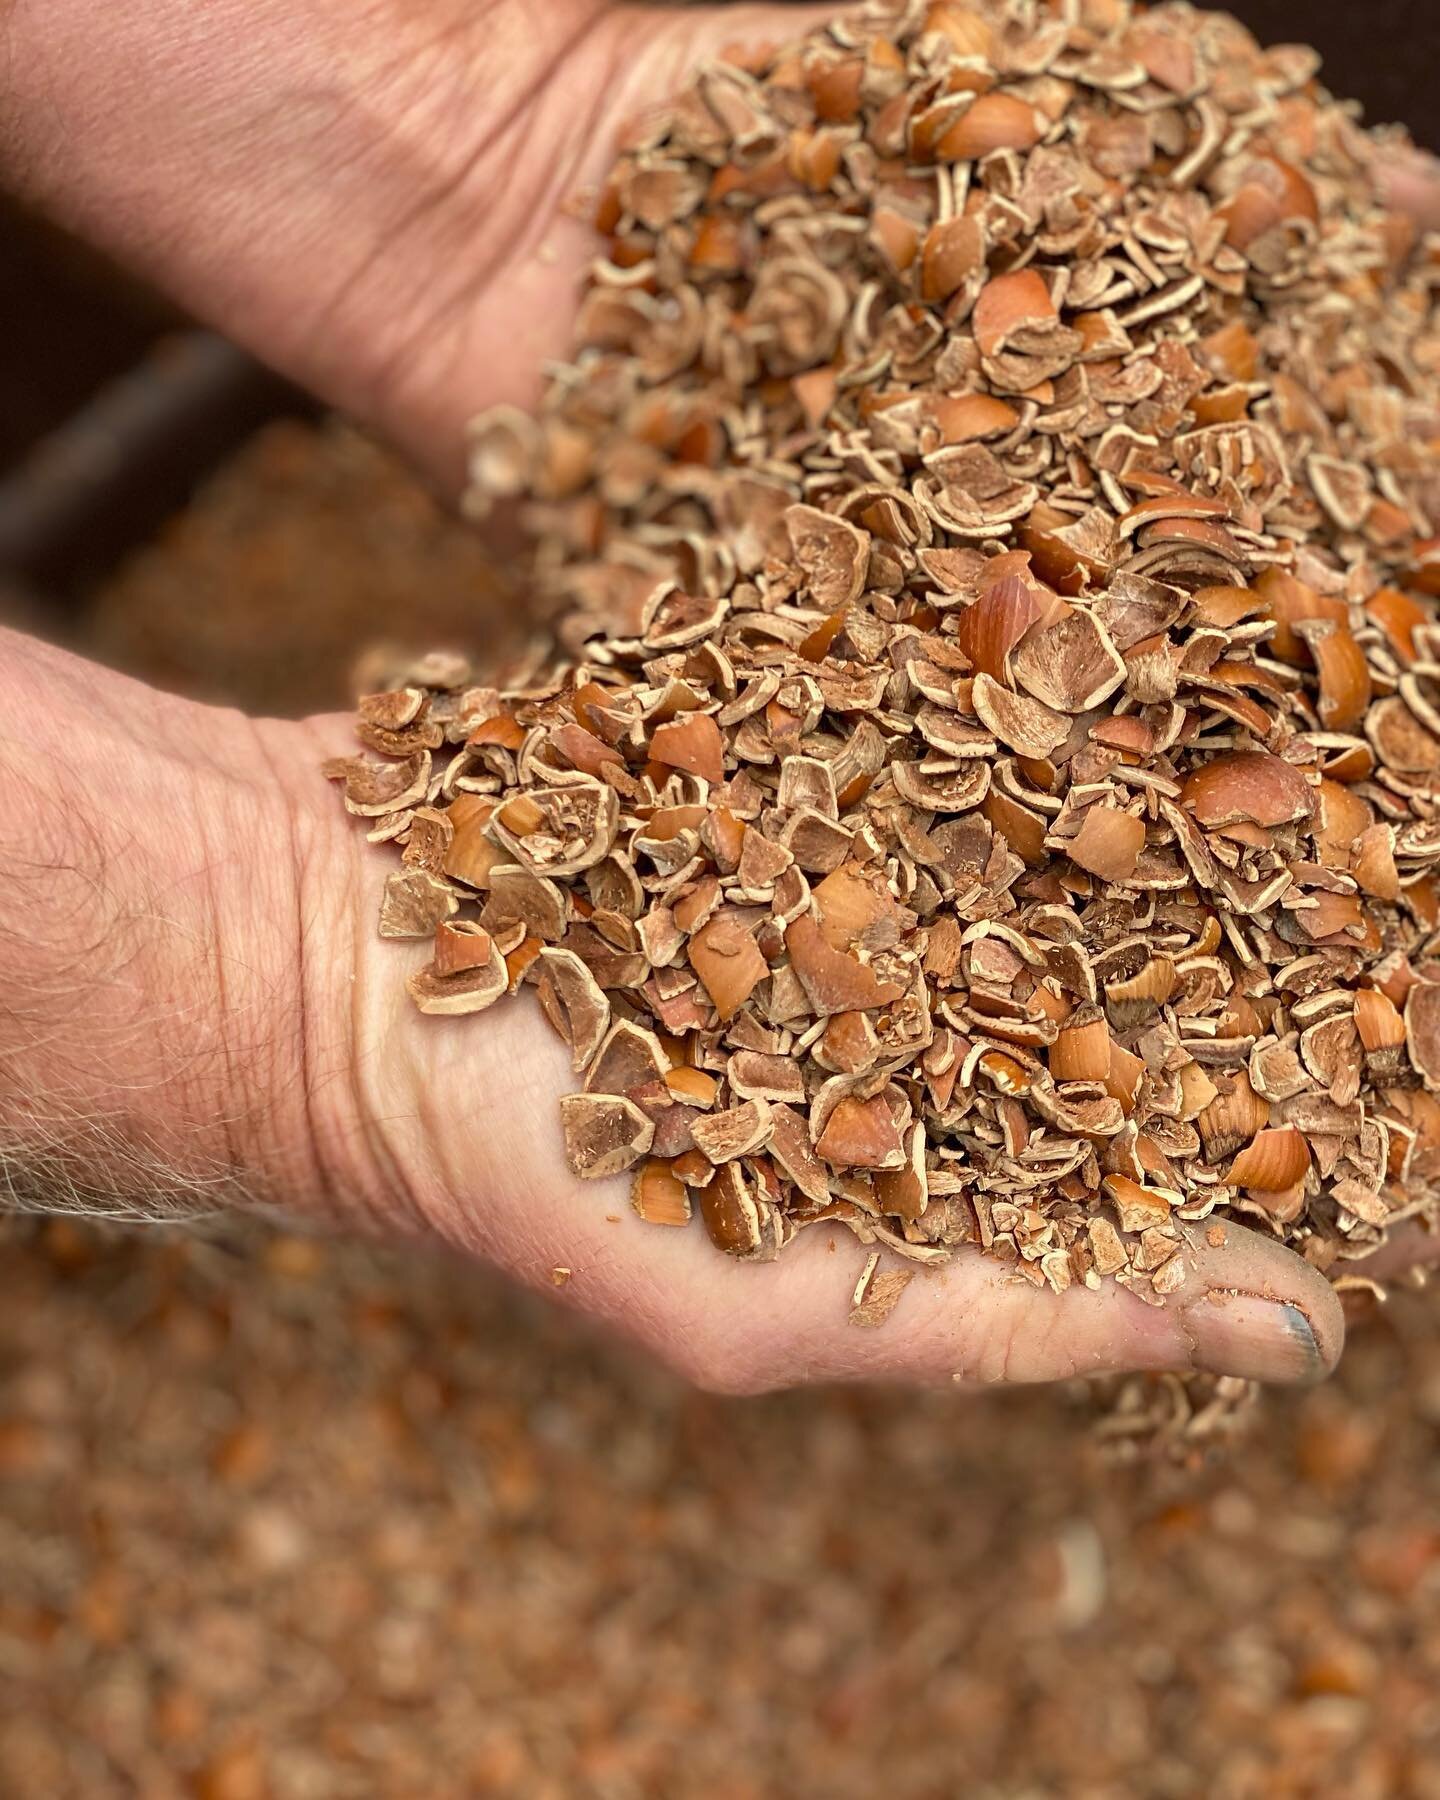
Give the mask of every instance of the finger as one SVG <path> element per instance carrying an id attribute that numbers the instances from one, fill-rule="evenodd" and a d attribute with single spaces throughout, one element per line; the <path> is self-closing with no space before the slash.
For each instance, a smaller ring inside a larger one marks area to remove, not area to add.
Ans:
<path id="1" fill-rule="evenodd" d="M 1149 1305 L 1113 1281 L 1093 1290 L 1077 1284 L 1061 1294 L 1039 1289 L 979 1252 L 962 1252 L 949 1266 L 915 1273 L 880 1330 L 858 1329 L 849 1319 L 851 1288 L 867 1252 L 844 1232 L 811 1229 L 771 1266 L 706 1273 L 729 1322 L 739 1388 L 778 1386 L 786 1380 L 847 1379 L 1033 1383 L 1135 1370 L 1201 1370 L 1285 1385 L 1318 1380 L 1334 1366 L 1343 1341 L 1343 1322 L 1336 1298 L 1322 1277 L 1274 1242 L 1232 1227 L 1222 1248 L 1212 1247 L 1202 1226 L 1186 1249 L 1187 1280 L 1162 1306 Z M 887 1258 L 890 1269 L 906 1268 L 897 1258 Z"/>
<path id="2" fill-rule="evenodd" d="M 1376 155 L 1376 179 L 1381 191 L 1389 204 L 1412 219 L 1422 231 L 1440 230 L 1440 160 L 1430 153 L 1408 145 L 1384 146 Z"/>

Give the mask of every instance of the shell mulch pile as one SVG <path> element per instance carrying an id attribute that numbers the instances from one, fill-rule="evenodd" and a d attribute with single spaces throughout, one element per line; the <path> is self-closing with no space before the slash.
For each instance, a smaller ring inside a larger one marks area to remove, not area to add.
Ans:
<path id="1" fill-rule="evenodd" d="M 555 629 L 512 688 L 474 686 L 457 658 L 436 657 L 360 708 L 367 757 L 330 765 L 350 808 L 401 853 L 384 895 L 382 933 L 435 940 L 411 994 L 425 1012 L 476 1013 L 529 984 L 572 1052 L 583 1090 L 561 1103 L 566 1147 L 578 1176 L 628 1175 L 639 1215 L 675 1227 L 692 1215 L 727 1254 L 766 1259 L 817 1220 L 924 1264 L 977 1244 L 1039 1287 L 1115 1279 L 1156 1300 L 1182 1279 L 1180 1224 L 1220 1211 L 1277 1234 L 1338 1278 L 1400 1219 L 1432 1210 L 1440 1168 L 1440 816 L 1440 504 L 1437 251 L 1379 197 L 1373 139 L 1318 85 L 1311 51 L 1263 50 L 1229 17 L 1113 0 L 874 6 L 786 47 L 718 63 L 635 131 L 597 203 L 604 246 L 586 282 L 573 362 L 553 375 L 537 419 L 506 409 L 477 424 L 474 501 L 523 500 Z"/>

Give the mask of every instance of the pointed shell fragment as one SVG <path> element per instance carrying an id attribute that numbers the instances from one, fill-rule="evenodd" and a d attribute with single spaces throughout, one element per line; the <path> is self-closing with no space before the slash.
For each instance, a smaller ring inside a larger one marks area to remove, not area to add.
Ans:
<path id="1" fill-rule="evenodd" d="M 1038 606 L 1031 588 L 1017 576 L 1011 574 L 992 584 L 973 602 L 960 613 L 956 628 L 956 640 L 974 669 L 1001 683 L 1009 681 L 1009 656 L 1037 617 Z"/>
<path id="2" fill-rule="evenodd" d="M 730 1019 L 745 1004 L 758 984 L 770 971 L 753 933 L 737 915 L 723 913 L 715 916 L 696 933 L 689 945 L 690 962 L 721 1018 Z"/>
<path id="3" fill-rule="evenodd" d="M 609 1025 L 611 1013 L 609 1000 L 584 962 L 570 950 L 546 946 L 537 957 L 536 995 L 550 1024 L 571 1049 L 573 1066 L 578 1073 L 586 1068 L 598 1050 Z"/>

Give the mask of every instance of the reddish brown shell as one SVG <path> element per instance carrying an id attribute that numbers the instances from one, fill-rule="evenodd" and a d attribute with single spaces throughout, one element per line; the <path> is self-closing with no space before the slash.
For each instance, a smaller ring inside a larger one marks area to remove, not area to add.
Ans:
<path id="1" fill-rule="evenodd" d="M 722 1019 L 729 1019 L 745 1004 L 757 985 L 770 971 L 752 933 L 741 919 L 731 914 L 719 914 L 703 927 L 690 942 L 688 953 L 691 964 Z"/>
<path id="2" fill-rule="evenodd" d="M 1181 801 L 1201 825 L 1212 829 L 1244 821 L 1272 828 L 1310 817 L 1314 809 L 1315 794 L 1301 769 L 1265 751 L 1223 754 L 1190 775 L 1182 786 Z"/>
<path id="3" fill-rule="evenodd" d="M 808 915 L 801 915 L 786 928 L 785 941 L 793 967 L 816 1014 L 824 1016 L 847 1011 L 866 1010 L 899 1000 L 904 990 L 893 983 L 881 982 L 869 967 L 850 954 L 832 948 L 818 923 Z"/>

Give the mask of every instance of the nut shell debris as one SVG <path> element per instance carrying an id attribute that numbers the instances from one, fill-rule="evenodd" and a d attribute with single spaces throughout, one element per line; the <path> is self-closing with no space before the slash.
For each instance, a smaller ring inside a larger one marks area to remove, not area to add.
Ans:
<path id="1" fill-rule="evenodd" d="M 1376 142 L 1316 82 L 1307 52 L 1261 49 L 1233 19 L 1176 5 L 909 4 L 897 0 L 709 69 L 633 137 L 604 188 L 573 355 L 531 419 L 505 408 L 476 423 L 470 507 L 522 501 L 546 623 L 522 668 L 489 690 L 434 658 L 361 704 L 363 756 L 326 765 L 348 808 L 405 858 L 384 902 L 388 935 L 437 935 L 436 959 L 410 986 L 425 1010 L 471 1011 L 532 985 L 585 1085 L 561 1106 L 569 1164 L 587 1179 L 630 1171 L 635 1212 L 674 1227 L 697 1211 L 713 1244 L 738 1259 L 770 1258 L 811 1224 L 850 1230 L 872 1254 L 855 1321 L 874 1325 L 901 1291 L 874 1258 L 906 1270 L 978 1248 L 1038 1288 L 1118 1282 L 1158 1305 L 1183 1283 L 1185 1229 L 1237 1217 L 1339 1278 L 1404 1220 L 1436 1214 L 1440 1161 L 1440 550 L 1440 246 L 1394 214 L 1375 178 Z"/>

